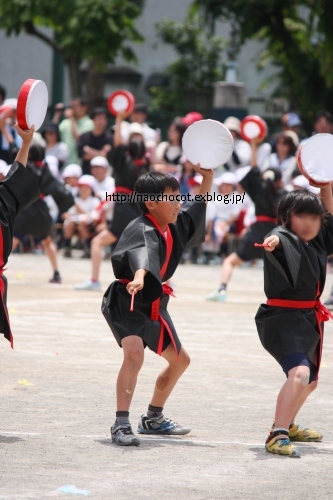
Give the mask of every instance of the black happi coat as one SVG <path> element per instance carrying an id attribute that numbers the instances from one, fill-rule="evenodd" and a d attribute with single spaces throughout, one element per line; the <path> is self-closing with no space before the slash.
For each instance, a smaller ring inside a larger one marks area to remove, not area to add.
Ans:
<path id="1" fill-rule="evenodd" d="M 34 203 L 17 218 L 15 223 L 14 230 L 15 235 L 19 237 L 26 235 L 30 235 L 42 240 L 51 235 L 53 225 L 53 221 L 50 215 L 48 207 L 41 197 Z M 60 213 L 66 212 L 74 203 L 74 199 L 72 195 L 59 180 L 55 178 L 50 171 L 47 163 L 43 162 L 40 166 L 32 162 L 29 162 L 27 166 L 28 171 L 34 176 L 39 186 L 42 196 L 52 195 L 59 209 Z"/>
<path id="2" fill-rule="evenodd" d="M 149 164 L 146 160 L 136 162 L 131 158 L 125 145 L 120 145 L 112 148 L 112 149 L 108 155 L 108 159 L 113 169 L 113 176 L 115 180 L 116 191 L 121 192 L 123 187 L 124 188 L 133 192 L 138 177 L 149 170 Z M 115 202 L 114 207 L 113 219 L 108 226 L 108 228 L 118 239 L 123 231 L 130 222 L 140 216 L 141 212 L 137 204 L 132 201 L 124 202 L 123 203 Z"/>
<path id="3" fill-rule="evenodd" d="M 7 281 L 5 277 L 2 273 L 7 262 L 12 248 L 13 230 L 14 222 L 17 214 L 21 213 L 24 209 L 38 198 L 40 193 L 38 185 L 33 177 L 21 163 L 14 162 L 7 175 L 4 180 L 0 182 L 0 293 L 1 297 L 0 306 L 0 333 L 4 334 L 5 338 L 8 339 L 13 347 L 13 339 L 10 327 L 7 306 L 6 307 L 7 293 Z"/>
<path id="4" fill-rule="evenodd" d="M 116 281 L 111 284 L 105 293 L 102 304 L 102 311 L 119 345 L 124 337 L 134 334 L 142 338 L 144 345 L 157 352 L 160 333 L 161 323 L 150 318 L 152 302 L 160 298 L 160 314 L 167 322 L 172 332 L 178 353 L 181 345 L 167 308 L 169 296 L 162 293 L 162 283 L 172 277 L 178 265 L 184 249 L 197 245 L 204 241 L 205 233 L 205 219 L 206 207 L 204 202 L 192 202 L 183 206 L 178 217 L 176 223 L 169 226 L 173 239 L 173 246 L 168 266 L 163 277 L 160 276 L 160 270 L 166 258 L 166 246 L 164 238 L 155 227 L 153 223 L 144 215 L 133 221 L 127 226 L 118 242 L 111 259 L 115 277 L 119 279 L 124 278 L 132 281 L 135 273 L 138 269 L 144 269 L 148 271 L 144 279 L 144 288 L 135 295 L 134 311 L 130 312 L 131 295 L 126 291 L 126 286 Z M 169 336 L 166 332 L 163 351 L 170 342 Z"/>
<path id="5" fill-rule="evenodd" d="M 258 167 L 252 167 L 245 177 L 240 182 L 243 188 L 251 198 L 255 206 L 255 215 L 276 218 L 277 207 L 279 202 L 286 192 L 283 188 L 279 189 L 274 200 L 270 200 L 269 194 L 265 182 L 261 177 L 261 173 Z M 244 261 L 255 259 L 263 258 L 263 248 L 253 246 L 256 242 L 261 243 L 267 233 L 271 231 L 277 225 L 273 222 L 264 221 L 256 221 L 251 226 L 239 243 L 235 251 L 238 256 Z"/>
<path id="6" fill-rule="evenodd" d="M 317 236 L 307 244 L 302 242 L 295 234 L 280 225 L 269 234 L 276 234 L 280 239 L 283 249 L 270 252 L 264 251 L 264 287 L 267 298 L 273 298 L 304 301 L 312 301 L 319 298 L 324 288 L 326 276 L 327 256 L 333 253 L 333 218 L 329 213 L 326 224 L 322 228 Z M 316 317 L 313 309 L 295 309 L 270 306 L 261 303 L 255 318 L 260 339 L 263 346 L 279 363 L 285 355 L 296 353 L 305 353 L 313 364 L 316 364 L 320 337 Z"/>

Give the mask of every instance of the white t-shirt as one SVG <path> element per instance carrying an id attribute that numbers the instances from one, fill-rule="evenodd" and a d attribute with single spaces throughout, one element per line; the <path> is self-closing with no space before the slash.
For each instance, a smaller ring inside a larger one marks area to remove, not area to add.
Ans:
<path id="1" fill-rule="evenodd" d="M 115 187 L 115 183 L 114 179 L 110 176 L 106 176 L 104 180 L 100 182 L 95 179 L 94 188 L 95 195 L 99 197 L 104 202 L 106 198 L 106 194 L 109 194 L 113 192 Z"/>
<path id="2" fill-rule="evenodd" d="M 243 204 L 241 202 L 237 203 L 224 203 L 224 201 L 218 201 L 209 201 L 207 205 L 206 221 L 209 221 L 217 219 L 221 221 L 229 221 L 230 219 L 237 218 L 243 208 Z M 228 197 L 231 201 L 233 193 L 232 193 Z M 234 192 L 234 196 L 239 193 Z M 217 192 L 215 196 L 218 194 Z"/>
<path id="3" fill-rule="evenodd" d="M 95 196 L 89 196 L 89 197 L 85 199 L 85 200 L 79 197 L 75 197 L 75 204 L 86 214 L 91 212 L 100 204 L 100 200 Z M 74 215 L 78 215 L 80 214 L 77 210 L 75 205 L 68 210 L 68 214 Z"/>

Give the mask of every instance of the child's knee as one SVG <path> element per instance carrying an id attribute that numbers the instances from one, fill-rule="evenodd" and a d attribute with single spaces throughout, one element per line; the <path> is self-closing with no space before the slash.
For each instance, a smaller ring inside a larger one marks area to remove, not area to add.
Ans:
<path id="1" fill-rule="evenodd" d="M 309 385 L 310 375 L 310 371 L 309 367 L 301 365 L 299 366 L 294 368 L 289 371 L 288 378 L 292 378 L 295 382 L 303 387 L 305 387 Z"/>
<path id="2" fill-rule="evenodd" d="M 135 346 L 130 346 L 125 349 L 127 350 L 124 350 L 124 362 L 129 365 L 129 369 L 132 371 L 139 371 L 141 368 L 143 364 L 144 358 L 144 352 L 143 347 L 136 346 L 134 345 Z"/>
<path id="3" fill-rule="evenodd" d="M 189 355 L 186 351 L 182 349 L 180 353 L 180 361 L 182 365 L 182 366 L 185 370 L 190 364 L 191 360 Z"/>

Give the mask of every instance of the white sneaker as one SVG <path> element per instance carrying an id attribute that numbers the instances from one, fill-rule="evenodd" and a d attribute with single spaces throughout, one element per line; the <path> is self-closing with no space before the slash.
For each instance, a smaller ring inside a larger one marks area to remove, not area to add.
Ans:
<path id="1" fill-rule="evenodd" d="M 226 301 L 227 295 L 225 290 L 218 291 L 218 290 L 211 293 L 205 297 L 205 300 L 210 301 L 222 301 L 220 302 Z"/>
<path id="2" fill-rule="evenodd" d="M 94 282 L 90 280 L 83 283 L 81 283 L 74 285 L 74 289 L 79 290 L 84 290 L 101 291 L 101 285 L 99 281 Z"/>

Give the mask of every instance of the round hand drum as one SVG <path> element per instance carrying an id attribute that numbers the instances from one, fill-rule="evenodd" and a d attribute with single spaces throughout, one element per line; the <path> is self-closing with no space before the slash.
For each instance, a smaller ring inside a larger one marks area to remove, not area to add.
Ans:
<path id="1" fill-rule="evenodd" d="M 260 117 L 256 115 L 249 115 L 242 120 L 240 128 L 242 138 L 248 142 L 258 137 L 262 139 L 266 137 L 268 129 L 265 121 Z"/>
<path id="2" fill-rule="evenodd" d="M 26 130 L 34 126 L 36 131 L 42 126 L 46 115 L 48 104 L 48 91 L 45 83 L 41 80 L 29 79 L 23 83 L 18 96 L 17 107 L 17 118 L 18 124 L 21 128 Z"/>
<path id="3" fill-rule="evenodd" d="M 233 137 L 228 129 L 224 125 L 217 121 L 208 119 L 198 121 L 188 127 L 183 136 L 182 145 L 184 153 L 188 159 L 195 165 L 199 163 L 202 169 L 215 169 L 224 164 L 230 157 L 233 151 L 234 145 Z"/>
<path id="4" fill-rule="evenodd" d="M 135 105 L 135 99 L 133 95 L 129 92 L 125 90 L 119 90 L 110 95 L 107 102 L 107 106 L 111 114 L 116 115 L 122 111 L 126 111 L 127 115 L 131 114 L 133 112 Z"/>
<path id="5" fill-rule="evenodd" d="M 299 149 L 297 157 L 299 169 L 306 178 L 311 182 L 321 186 L 333 181 L 333 134 L 321 133 L 323 134 L 317 134 L 308 139 Z"/>

